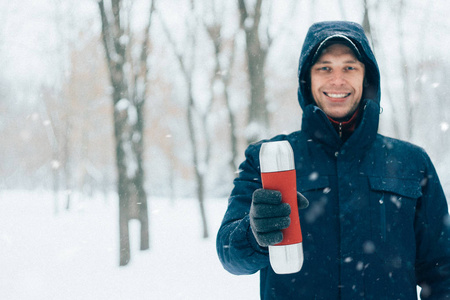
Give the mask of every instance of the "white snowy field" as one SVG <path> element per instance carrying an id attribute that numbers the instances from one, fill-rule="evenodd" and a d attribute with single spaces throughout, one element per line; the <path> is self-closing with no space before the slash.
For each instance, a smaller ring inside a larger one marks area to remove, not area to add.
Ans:
<path id="1" fill-rule="evenodd" d="M 234 276 L 225 271 L 218 260 L 215 249 L 215 237 L 226 206 L 226 199 L 209 199 L 206 204 L 208 215 L 210 238 L 205 240 L 201 238 L 201 227 L 197 202 L 189 199 L 180 199 L 172 205 L 168 199 L 149 198 L 151 230 L 151 250 L 139 251 L 138 224 L 132 222 L 132 252 L 130 264 L 124 267 L 118 267 L 118 219 L 117 200 L 111 196 L 106 203 L 104 199 L 94 198 L 83 201 L 75 201 L 71 211 L 62 210 L 55 216 L 52 193 L 43 192 L 4 191 L 0 194 L 0 299 L 8 300 L 69 299 L 94 299 L 98 300 L 131 299 L 259 299 L 259 284 L 258 275 L 244 276 Z"/>
<path id="2" fill-rule="evenodd" d="M 198 205 L 194 199 L 181 199 L 172 204 L 166 198 L 149 198 L 151 230 L 151 250 L 139 251 L 138 223 L 131 221 L 131 241 L 132 251 L 130 264 L 124 267 L 118 267 L 118 206 L 116 197 L 90 199 L 82 201 L 75 200 L 71 211 L 62 210 L 55 216 L 53 194 L 46 192 L 0 191 L 0 300 L 38 300 L 42 299 L 81 300 L 125 299 L 129 300 L 152 299 L 218 299 L 259 299 L 259 275 L 237 276 L 227 273 L 219 263 L 215 249 L 215 236 L 226 208 L 227 199 L 209 199 L 206 203 L 209 225 L 210 239 L 202 239 Z"/>

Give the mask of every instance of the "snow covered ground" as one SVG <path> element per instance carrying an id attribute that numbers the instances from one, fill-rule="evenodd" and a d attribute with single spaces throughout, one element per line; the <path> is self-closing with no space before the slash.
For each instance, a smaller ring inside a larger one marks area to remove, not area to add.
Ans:
<path id="1" fill-rule="evenodd" d="M 53 211 L 53 197 L 51 193 L 43 192 L 5 191 L 0 193 L 0 299 L 10 300 L 67 299 L 109 299 L 259 299 L 259 286 L 258 275 L 246 276 L 235 276 L 226 272 L 219 263 L 215 249 L 215 236 L 226 206 L 226 199 L 210 200 L 206 203 L 210 227 L 210 238 L 206 240 L 201 238 L 201 226 L 197 202 L 189 199 L 180 199 L 172 205 L 167 199 L 150 199 L 151 220 L 151 251 L 139 251 L 138 224 L 132 222 L 132 256 L 129 265 L 125 267 L 118 267 L 118 223 L 117 200 L 112 196 L 107 202 L 99 197 L 80 202 L 75 202 L 72 211 L 62 211 L 56 216 Z"/>
<path id="2" fill-rule="evenodd" d="M 205 240 L 201 238 L 202 231 L 197 202 L 192 199 L 181 199 L 172 204 L 168 199 L 150 198 L 151 250 L 139 252 L 138 223 L 131 222 L 131 238 L 132 254 L 129 266 L 118 267 L 118 222 L 117 199 L 113 197 L 74 201 L 72 210 L 54 214 L 53 194 L 46 192 L 0 191 L 0 300 L 82 299 L 109 300 L 124 299 L 129 300 L 152 299 L 241 299 L 254 300 L 259 299 L 259 275 L 235 276 L 226 272 L 219 263 L 215 249 L 215 236 L 226 208 L 227 199 L 209 199 L 206 204 L 211 238 Z"/>

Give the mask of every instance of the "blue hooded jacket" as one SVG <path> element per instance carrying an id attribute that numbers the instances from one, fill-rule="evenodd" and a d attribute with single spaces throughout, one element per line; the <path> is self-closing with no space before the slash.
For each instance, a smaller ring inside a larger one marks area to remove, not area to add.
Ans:
<path id="1" fill-rule="evenodd" d="M 275 274 L 269 263 L 268 250 L 258 245 L 250 228 L 249 213 L 253 191 L 262 187 L 260 174 L 259 153 L 261 142 L 250 145 L 246 151 L 246 160 L 241 164 L 239 176 L 235 179 L 227 210 L 217 236 L 217 250 L 219 258 L 225 269 L 234 274 L 252 274 L 260 270 L 260 299 L 390 299 L 417 299 L 416 285 L 422 286 L 421 299 L 450 299 L 450 221 L 446 199 L 432 163 L 424 150 L 409 143 L 386 137 L 377 133 L 380 108 L 380 75 L 376 61 L 362 27 L 353 22 L 321 22 L 313 25 L 307 34 L 300 57 L 298 98 L 303 114 L 301 130 L 287 135 L 276 136 L 270 140 L 288 140 L 294 151 L 298 191 L 308 198 L 310 204 L 308 208 L 299 211 L 303 237 L 304 261 L 302 269 L 296 274 L 281 275 Z M 356 129 L 346 141 L 342 140 L 323 111 L 314 105 L 309 88 L 309 73 L 312 55 L 324 39 L 335 34 L 341 34 L 352 40 L 358 49 L 366 69 L 366 83 L 361 104 L 362 117 Z"/>

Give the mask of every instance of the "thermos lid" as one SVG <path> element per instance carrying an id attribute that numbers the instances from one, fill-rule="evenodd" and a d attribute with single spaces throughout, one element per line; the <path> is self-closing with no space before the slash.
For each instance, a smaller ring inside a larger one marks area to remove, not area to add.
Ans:
<path id="1" fill-rule="evenodd" d="M 266 142 L 261 145 L 260 154 L 260 162 L 261 172 L 265 173 L 274 172 L 293 170 L 295 167 L 294 156 L 292 148 L 290 144 L 286 139 L 282 141 Z"/>
<path id="2" fill-rule="evenodd" d="M 271 266 L 275 273 L 280 274 L 290 274 L 295 273 L 300 271 L 303 265 L 304 258 L 303 251 L 302 243 L 298 243 L 296 244 L 287 245 L 281 246 L 269 246 L 269 257 Z"/>

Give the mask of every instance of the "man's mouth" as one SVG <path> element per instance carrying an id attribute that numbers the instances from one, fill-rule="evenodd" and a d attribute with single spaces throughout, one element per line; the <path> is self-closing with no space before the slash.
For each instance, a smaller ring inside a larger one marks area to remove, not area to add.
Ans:
<path id="1" fill-rule="evenodd" d="M 339 99 L 348 97 L 352 93 L 328 93 L 324 92 L 325 95 L 331 98 Z"/>

